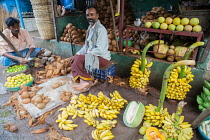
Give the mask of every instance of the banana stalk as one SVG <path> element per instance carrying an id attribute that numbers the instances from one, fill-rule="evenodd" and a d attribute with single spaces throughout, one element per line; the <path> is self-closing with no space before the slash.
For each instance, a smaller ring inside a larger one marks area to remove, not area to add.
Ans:
<path id="1" fill-rule="evenodd" d="M 190 57 L 189 56 L 193 50 L 197 47 L 205 45 L 204 44 L 204 42 L 198 42 L 194 43 L 190 46 L 188 50 L 184 56 L 182 60 L 186 60 Z M 185 66 L 181 66 L 181 71 L 179 76 L 179 80 L 180 79 L 184 78 L 185 74 Z"/>
<path id="2" fill-rule="evenodd" d="M 177 109 L 175 115 L 176 120 L 175 124 L 174 124 L 177 129 L 179 126 L 180 116 L 182 112 L 184 105 L 188 104 L 187 103 L 183 101 L 180 101 L 178 104 Z"/>
<path id="3" fill-rule="evenodd" d="M 145 63 L 146 53 L 148 49 L 152 46 L 156 44 L 160 44 L 158 43 L 162 44 L 165 42 L 162 40 L 156 40 L 154 41 L 153 41 L 147 44 L 144 49 L 142 53 L 141 62 L 141 70 L 144 74 L 145 67 L 146 67 Z"/>
<path id="4" fill-rule="evenodd" d="M 174 64 L 171 64 L 166 70 L 163 77 L 162 87 L 161 89 L 160 98 L 157 109 L 157 110 L 155 111 L 160 112 L 162 106 L 164 102 L 167 88 L 168 80 L 170 76 L 171 71 L 175 68 L 179 66 L 188 65 L 195 65 L 195 61 L 193 60 L 181 60 Z"/>

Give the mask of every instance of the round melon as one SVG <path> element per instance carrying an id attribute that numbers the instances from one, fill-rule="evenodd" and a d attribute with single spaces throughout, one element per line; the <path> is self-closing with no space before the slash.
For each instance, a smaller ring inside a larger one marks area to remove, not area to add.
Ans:
<path id="1" fill-rule="evenodd" d="M 199 25 L 195 25 L 193 28 L 193 32 L 200 32 L 202 29 L 203 28 Z"/>
<path id="2" fill-rule="evenodd" d="M 174 21 L 173 20 L 171 17 L 167 17 L 165 21 L 165 23 L 169 25 L 170 24 Z"/>
<path id="3" fill-rule="evenodd" d="M 175 25 L 179 25 L 181 21 L 180 18 L 174 18 L 173 21 L 174 26 Z"/>
<path id="4" fill-rule="evenodd" d="M 158 29 L 160 27 L 160 23 L 158 22 L 153 22 L 152 25 L 153 28 Z"/>
<path id="5" fill-rule="evenodd" d="M 158 20 L 159 23 L 164 23 L 165 19 L 164 17 L 159 17 Z"/>
<path id="6" fill-rule="evenodd" d="M 194 26 L 199 24 L 199 19 L 197 18 L 192 18 L 190 21 L 190 25 Z"/>
<path id="7" fill-rule="evenodd" d="M 192 30 L 192 26 L 191 25 L 187 25 L 184 27 L 184 31 L 188 31 L 191 32 Z"/>
<path id="8" fill-rule="evenodd" d="M 145 113 L 145 109 L 144 105 L 140 102 L 140 103 L 135 102 L 137 101 L 131 101 L 127 106 L 125 111 L 123 115 L 123 120 L 124 124 L 128 127 L 133 127 L 131 128 L 138 127 L 142 121 L 143 117 Z"/>
<path id="9" fill-rule="evenodd" d="M 150 28 L 152 25 L 152 23 L 150 22 L 146 22 L 145 25 L 146 28 Z"/>
<path id="10" fill-rule="evenodd" d="M 169 27 L 168 26 L 166 23 L 162 23 L 161 22 L 160 29 L 165 30 Z"/>
<path id="11" fill-rule="evenodd" d="M 160 44 L 158 45 L 157 43 L 155 46 L 154 44 L 153 51 L 158 53 L 154 53 L 155 57 L 162 59 L 162 58 L 166 58 L 167 55 L 163 55 L 168 53 L 167 52 L 169 48 L 169 46 L 165 44 Z M 159 54 L 159 53 L 163 53 L 164 54 Z"/>
<path id="12" fill-rule="evenodd" d="M 171 24 L 168 26 L 168 30 L 174 31 L 176 28 L 177 27 L 173 24 Z"/>
<path id="13" fill-rule="evenodd" d="M 189 19 L 187 18 L 183 18 L 181 21 L 182 26 L 183 25 L 187 25 L 189 23 Z"/>
<path id="14" fill-rule="evenodd" d="M 184 27 L 184 26 L 180 24 L 181 25 L 177 25 L 176 30 L 179 31 L 183 31 Z"/>

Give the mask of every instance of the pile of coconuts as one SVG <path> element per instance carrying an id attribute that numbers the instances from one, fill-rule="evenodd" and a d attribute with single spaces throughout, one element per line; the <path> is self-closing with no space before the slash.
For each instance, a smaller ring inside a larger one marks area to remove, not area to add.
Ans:
<path id="1" fill-rule="evenodd" d="M 111 28 L 113 29 L 113 21 L 111 13 L 110 1 L 108 0 L 98 0 L 96 1 L 95 2 L 95 6 L 97 9 L 98 14 L 99 12 L 99 19 L 104 26 L 108 29 Z M 128 2 L 126 1 L 125 0 L 124 13 L 124 24 L 127 25 L 132 25 L 134 21 L 134 16 L 130 6 Z M 117 12 L 117 0 L 112 0 L 113 10 L 115 15 Z M 114 21 L 115 19 L 115 26 L 119 26 L 119 17 L 121 16 L 115 16 Z"/>
<path id="2" fill-rule="evenodd" d="M 69 42 L 73 44 L 77 44 L 81 43 L 79 44 L 84 44 L 86 33 L 86 29 L 77 29 L 76 26 L 75 27 L 72 23 L 68 23 L 66 26 L 66 28 L 65 28 L 63 33 L 61 37 L 60 38 L 61 41 Z"/>
<path id="3" fill-rule="evenodd" d="M 23 85 L 19 88 L 22 89 L 18 91 L 18 93 L 21 97 L 23 105 L 24 104 L 33 103 L 37 108 L 42 109 L 43 109 L 50 100 L 50 98 L 49 97 L 38 94 L 36 94 L 42 87 L 35 86 L 31 87 L 25 86 L 27 85 Z"/>

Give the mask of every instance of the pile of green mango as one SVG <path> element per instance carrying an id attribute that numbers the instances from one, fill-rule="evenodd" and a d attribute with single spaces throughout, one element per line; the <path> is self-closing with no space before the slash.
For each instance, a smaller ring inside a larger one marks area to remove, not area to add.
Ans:
<path id="1" fill-rule="evenodd" d="M 6 72 L 11 73 L 15 73 L 26 69 L 28 67 L 25 65 L 19 64 L 21 65 L 15 65 L 7 68 L 6 71 Z"/>
<path id="2" fill-rule="evenodd" d="M 197 95 L 197 100 L 196 98 L 198 105 L 199 103 L 198 108 L 202 111 L 203 111 L 207 109 L 209 106 L 210 108 L 210 82 L 209 82 L 206 80 L 204 80 L 203 92 L 201 92 L 201 95 Z"/>

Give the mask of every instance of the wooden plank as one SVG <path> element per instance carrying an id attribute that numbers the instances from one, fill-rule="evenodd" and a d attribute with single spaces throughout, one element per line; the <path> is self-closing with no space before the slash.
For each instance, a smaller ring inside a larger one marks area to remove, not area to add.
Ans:
<path id="1" fill-rule="evenodd" d="M 210 38 L 208 38 L 208 42 L 205 48 L 202 56 L 200 62 L 204 62 L 206 59 L 210 50 Z"/>

